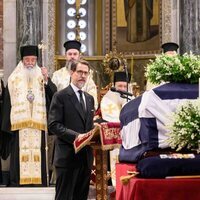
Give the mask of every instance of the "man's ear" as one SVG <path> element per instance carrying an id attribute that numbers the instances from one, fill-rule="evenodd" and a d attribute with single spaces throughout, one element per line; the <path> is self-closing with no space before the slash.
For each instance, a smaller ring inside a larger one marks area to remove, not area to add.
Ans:
<path id="1" fill-rule="evenodd" d="M 68 72 L 70 72 L 70 76 L 73 76 L 71 75 L 75 72 L 71 70 Z"/>

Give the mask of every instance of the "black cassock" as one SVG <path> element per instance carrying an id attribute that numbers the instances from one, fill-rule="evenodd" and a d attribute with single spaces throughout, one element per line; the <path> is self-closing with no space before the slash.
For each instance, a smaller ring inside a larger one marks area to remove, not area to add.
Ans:
<path id="1" fill-rule="evenodd" d="M 2 111 L 3 115 L 2 120 L 2 124 L 1 128 L 3 137 L 2 152 L 4 152 L 4 158 L 2 159 L 7 159 L 8 156 L 11 155 L 10 160 L 10 181 L 9 186 L 20 186 L 19 183 L 20 178 L 19 157 L 19 132 L 17 131 L 11 131 L 10 115 L 11 107 L 10 97 L 8 89 L 8 85 L 5 89 L 4 97 L 3 102 L 3 109 Z M 45 133 L 46 132 L 42 131 L 41 150 L 41 161 L 42 167 L 41 165 L 42 184 L 40 185 L 35 185 L 35 184 L 32 186 L 45 186 L 47 185 L 46 168 L 46 163 L 45 142 Z M 47 109 L 47 113 L 49 112 L 48 111 L 53 94 L 57 91 L 56 85 L 52 83 L 50 79 L 48 85 L 45 85 L 46 105 Z M 29 185 L 26 186 L 30 186 L 30 183 Z"/>
<path id="2" fill-rule="evenodd" d="M 0 126 L 1 128 L 2 120 L 2 108 L 4 92 L 4 85 L 2 79 L 1 81 L 1 86 L 0 84 L 1 89 L 0 98 Z M 3 145 L 3 137 L 1 131 L 0 133 L 0 158 L 3 157 L 4 157 L 2 149 Z M 0 162 L 0 183 L 2 183 L 2 172 L 1 159 Z"/>

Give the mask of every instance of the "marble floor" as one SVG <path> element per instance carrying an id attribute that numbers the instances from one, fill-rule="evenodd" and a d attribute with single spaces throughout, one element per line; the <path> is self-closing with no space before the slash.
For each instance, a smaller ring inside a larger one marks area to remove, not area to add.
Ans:
<path id="1" fill-rule="evenodd" d="M 5 187 L 1 187 L 0 190 L 0 200 L 54 200 L 55 191 L 54 187 L 34 188 L 35 187 L 29 188 L 23 188 Z"/>
<path id="2" fill-rule="evenodd" d="M 54 200 L 55 192 L 55 188 L 53 187 L 25 187 L 27 188 L 19 187 L 0 187 L 0 200 Z M 94 186 L 91 186 L 90 189 L 88 197 L 88 200 L 96 200 L 96 191 Z M 113 192 L 114 188 L 109 186 L 108 191 L 109 193 Z"/>

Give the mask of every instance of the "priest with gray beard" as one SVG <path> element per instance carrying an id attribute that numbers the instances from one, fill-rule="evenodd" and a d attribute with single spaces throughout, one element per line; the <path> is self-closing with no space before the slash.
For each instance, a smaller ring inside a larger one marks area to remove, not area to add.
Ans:
<path id="1" fill-rule="evenodd" d="M 56 89 L 54 84 L 46 86 L 45 83 L 47 78 L 42 74 L 41 69 L 37 64 L 38 54 L 38 47 L 29 45 L 20 47 L 21 60 L 8 78 L 8 84 L 5 90 L 4 102 L 3 104 L 2 133 L 10 135 L 10 140 L 5 144 L 11 148 L 9 148 L 11 156 L 10 163 L 10 186 L 47 186 L 46 167 L 45 142 L 45 132 L 47 129 L 47 112 L 50 101 Z"/>

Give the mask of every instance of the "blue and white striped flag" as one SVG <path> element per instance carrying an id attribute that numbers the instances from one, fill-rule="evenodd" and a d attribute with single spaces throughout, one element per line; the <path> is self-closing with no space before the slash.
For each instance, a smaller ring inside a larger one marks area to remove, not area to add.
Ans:
<path id="1" fill-rule="evenodd" d="M 196 99 L 198 98 L 198 84 L 167 83 L 146 92 L 142 95 L 134 99 L 125 105 L 121 111 L 120 116 L 121 128 L 122 146 L 120 150 L 119 160 L 122 162 L 137 162 L 142 156 L 146 151 L 153 150 L 159 148 L 163 149 L 169 147 L 166 142 L 168 130 L 167 130 L 166 126 L 170 121 L 172 114 L 176 109 L 177 105 L 181 104 L 187 100 Z"/>

